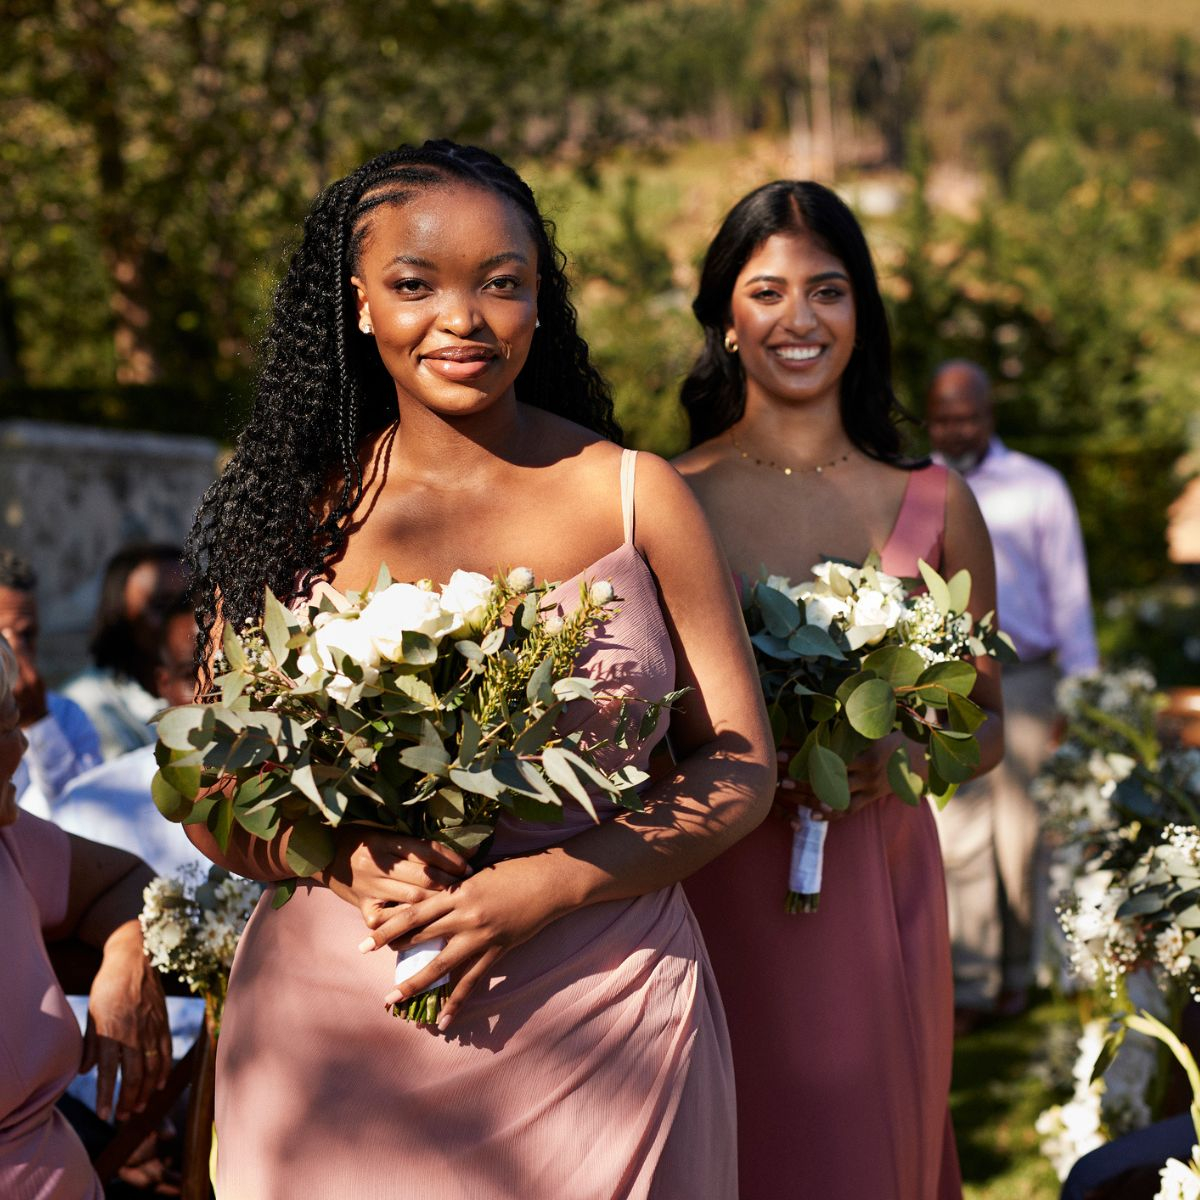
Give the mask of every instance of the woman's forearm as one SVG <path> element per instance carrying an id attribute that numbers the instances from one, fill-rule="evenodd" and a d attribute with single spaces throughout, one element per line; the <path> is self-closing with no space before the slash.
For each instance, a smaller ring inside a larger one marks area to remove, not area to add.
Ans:
<path id="1" fill-rule="evenodd" d="M 296 873 L 287 863 L 286 850 L 291 830 L 285 827 L 275 838 L 268 840 L 254 836 L 235 823 L 230 832 L 226 849 L 222 850 L 214 834 L 203 824 L 188 824 L 183 827 L 187 836 L 194 846 L 217 865 L 233 873 L 265 883 L 273 883 L 296 877 Z"/>
<path id="2" fill-rule="evenodd" d="M 747 755 L 742 738 L 720 734 L 709 746 L 699 748 L 644 796 L 645 811 L 627 813 L 528 857 L 527 862 L 542 878 L 562 913 L 594 903 L 638 896 L 669 886 L 694 873 L 755 828 L 769 812 L 774 784 L 774 765 L 756 755 Z"/>

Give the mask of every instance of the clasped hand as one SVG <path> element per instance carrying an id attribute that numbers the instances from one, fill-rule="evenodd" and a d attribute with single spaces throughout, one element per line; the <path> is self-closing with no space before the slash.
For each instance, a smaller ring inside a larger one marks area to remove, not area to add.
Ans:
<path id="1" fill-rule="evenodd" d="M 440 1012 L 438 1028 L 449 1026 L 472 989 L 506 950 L 529 939 L 554 917 L 544 889 L 532 880 L 521 882 L 529 869 L 527 859 L 508 860 L 473 874 L 467 859 L 445 845 L 373 830 L 362 832 L 346 828 L 333 865 L 325 872 L 324 881 L 337 896 L 358 908 L 370 933 L 358 947 L 365 954 L 387 946 L 400 949 L 443 937 L 446 946 L 427 967 L 391 990 L 383 1001 L 388 1006 L 426 990 L 449 972 L 454 985 Z"/>

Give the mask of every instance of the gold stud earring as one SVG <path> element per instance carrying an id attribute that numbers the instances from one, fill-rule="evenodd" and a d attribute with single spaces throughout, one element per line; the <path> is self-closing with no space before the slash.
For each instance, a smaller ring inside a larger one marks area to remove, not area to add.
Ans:
<path id="1" fill-rule="evenodd" d="M 737 353 L 739 348 L 738 344 L 731 330 L 724 335 L 723 344 L 726 352 L 732 355 Z"/>

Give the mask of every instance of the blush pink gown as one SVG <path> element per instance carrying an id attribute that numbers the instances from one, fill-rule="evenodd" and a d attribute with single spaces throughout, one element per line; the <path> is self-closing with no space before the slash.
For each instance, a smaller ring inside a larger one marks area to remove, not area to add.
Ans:
<path id="1" fill-rule="evenodd" d="M 736 1074 L 740 1200 L 958 1200 L 962 1191 L 947 1101 L 951 1075 L 953 1001 L 946 903 L 939 845 L 932 812 L 890 797 L 832 825 L 827 838 L 820 908 L 816 914 L 787 915 L 783 908 L 793 831 L 775 815 L 686 882 L 686 891 L 703 930 L 729 1022 Z M 900 576 L 916 576 L 918 558 L 940 565 L 947 474 L 936 465 L 911 474 L 895 527 L 883 552 L 883 568 Z"/>
<path id="2" fill-rule="evenodd" d="M 22 810 L 15 823 L 0 830 L 0 960 L 4 965 L 4 981 L 0 988 L 0 1196 L 5 1200 L 103 1200 L 103 1192 L 83 1145 L 55 1105 L 79 1070 L 83 1046 L 79 1027 L 48 958 L 42 932 L 62 923 L 67 913 L 71 850 L 65 831 Z"/>
<path id="3" fill-rule="evenodd" d="M 222 1200 L 395 1200 L 407 1196 L 441 1200 L 684 1200 L 735 1200 L 736 1176 L 732 1066 L 722 1011 L 696 921 L 678 885 L 629 900 L 592 905 L 559 920 L 499 960 L 494 976 L 478 985 L 448 1036 L 393 1018 L 382 1008 L 396 961 L 387 949 L 364 957 L 355 948 L 365 935 L 359 912 L 318 885 L 303 885 L 282 909 L 273 910 L 269 889 L 249 923 L 237 954 L 219 1043 L 217 1073 L 218 1193 Z M 578 579 L 610 579 L 621 601 L 619 614 L 600 628 L 581 664 L 583 673 L 645 698 L 660 696 L 674 686 L 675 664 L 652 573 L 633 545 L 633 455 L 627 451 L 622 464 L 625 542 L 558 590 L 563 607 L 578 601 Z M 562 841 L 590 824 L 583 812 L 570 806 L 563 825 L 501 825 L 492 857 L 523 853 Z M 262 879 L 286 876 L 271 846 L 247 843 L 224 864 Z M 644 766 L 657 735 L 629 756 Z"/>

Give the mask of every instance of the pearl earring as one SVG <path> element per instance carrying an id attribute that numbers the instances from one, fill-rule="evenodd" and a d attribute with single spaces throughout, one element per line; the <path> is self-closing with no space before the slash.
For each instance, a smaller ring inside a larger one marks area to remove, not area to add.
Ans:
<path id="1" fill-rule="evenodd" d="M 362 317 L 359 322 L 359 327 L 362 333 L 370 336 L 373 332 L 373 326 L 369 319 Z"/>

